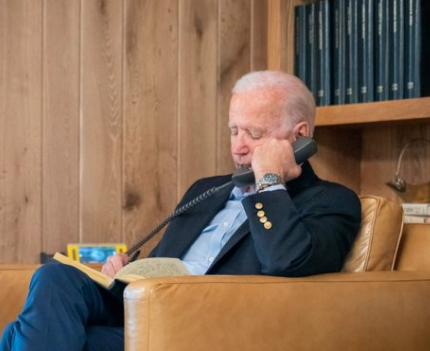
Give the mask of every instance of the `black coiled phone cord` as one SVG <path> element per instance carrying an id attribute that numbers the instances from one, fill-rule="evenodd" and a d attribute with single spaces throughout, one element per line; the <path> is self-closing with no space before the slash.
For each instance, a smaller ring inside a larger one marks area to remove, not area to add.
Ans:
<path id="1" fill-rule="evenodd" d="M 179 208 L 173 212 L 171 214 L 149 233 L 141 239 L 135 244 L 130 248 L 128 249 L 126 253 L 131 261 L 134 261 L 139 256 L 140 252 L 140 248 L 145 244 L 151 239 L 172 220 L 195 206 L 200 203 L 211 197 L 217 193 L 222 189 L 232 184 L 232 181 L 231 181 L 219 187 L 215 187 L 208 190 L 194 199 Z"/>

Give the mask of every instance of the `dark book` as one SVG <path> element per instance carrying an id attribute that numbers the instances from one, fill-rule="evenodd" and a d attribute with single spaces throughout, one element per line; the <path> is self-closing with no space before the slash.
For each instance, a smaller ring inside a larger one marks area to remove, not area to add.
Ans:
<path id="1" fill-rule="evenodd" d="M 389 3 L 389 21 L 390 25 L 389 30 L 390 41 L 389 54 L 390 63 L 389 82 L 389 100 L 403 99 L 404 95 L 404 68 L 405 70 L 404 53 L 405 49 L 404 44 L 404 0 L 391 0 Z"/>
<path id="2" fill-rule="evenodd" d="M 358 102 L 370 102 L 374 100 L 374 0 L 358 0 L 358 66 L 358 85 L 359 89 L 358 94 Z"/>
<path id="3" fill-rule="evenodd" d="M 358 66 L 357 68 L 358 60 L 358 13 L 357 0 L 346 0 L 345 8 L 346 12 L 346 28 L 345 49 L 346 57 L 345 61 L 346 73 L 346 103 L 358 103 Z"/>
<path id="4" fill-rule="evenodd" d="M 317 100 L 316 102 L 318 106 L 325 106 L 331 104 L 331 81 L 332 77 L 331 70 L 331 52 L 330 48 L 331 36 L 331 29 L 330 24 L 331 20 L 330 5 L 330 0 L 320 0 L 317 4 L 316 13 L 317 33 L 317 57 L 316 68 L 317 77 L 316 82 L 317 96 Z"/>
<path id="5" fill-rule="evenodd" d="M 389 14 L 388 5 L 388 0 L 375 0 L 375 6 L 374 10 L 375 16 L 374 43 L 375 64 L 374 65 L 374 79 L 375 101 L 385 101 L 389 99 L 389 63 L 388 59 L 389 47 L 389 22 L 388 18 Z"/>
<path id="6" fill-rule="evenodd" d="M 420 96 L 430 96 L 430 68 L 429 64 L 430 56 L 430 21 L 429 23 L 430 15 L 430 1 L 426 0 L 422 0 L 421 13 L 420 17 L 421 19 L 421 55 L 417 60 L 417 64 L 421 70 L 418 75 L 421 79 L 420 86 Z"/>
<path id="7" fill-rule="evenodd" d="M 430 26 L 427 19 L 430 18 L 430 2 L 422 0 L 406 0 L 405 7 L 405 98 L 415 98 L 430 95 L 430 69 L 427 68 L 430 57 Z"/>
<path id="8" fill-rule="evenodd" d="M 346 20 L 345 0 L 333 0 L 331 9 L 332 13 L 332 22 L 331 20 L 332 28 L 332 74 L 333 78 L 332 81 L 333 88 L 332 92 L 333 102 L 334 105 L 341 105 L 345 103 L 345 94 L 346 90 L 345 83 L 345 78 L 346 74 L 345 69 L 345 40 Z"/>
<path id="9" fill-rule="evenodd" d="M 295 41 L 294 45 L 295 51 L 295 57 L 294 74 L 298 77 L 304 82 L 306 81 L 306 10 L 304 5 L 296 6 L 294 10 L 295 12 Z"/>
<path id="10" fill-rule="evenodd" d="M 316 43 L 316 3 L 312 3 L 305 6 L 306 18 L 306 78 L 305 82 L 307 86 L 312 93 L 317 102 L 317 87 L 316 80 L 317 76 L 316 71 L 317 48 Z"/>

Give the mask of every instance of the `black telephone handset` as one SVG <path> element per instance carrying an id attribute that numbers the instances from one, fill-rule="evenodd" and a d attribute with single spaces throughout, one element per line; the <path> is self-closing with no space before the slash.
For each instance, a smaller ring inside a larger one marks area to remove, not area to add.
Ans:
<path id="1" fill-rule="evenodd" d="M 317 147 L 316 143 L 313 138 L 305 137 L 300 137 L 292 144 L 295 158 L 297 164 L 301 164 L 317 152 Z M 248 168 L 240 168 L 232 175 L 232 180 L 236 186 L 241 187 L 253 184 L 255 183 L 255 178 L 252 169 Z"/>
<path id="2" fill-rule="evenodd" d="M 196 205 L 218 193 L 222 189 L 234 183 L 235 186 L 241 187 L 253 184 L 255 183 L 255 178 L 252 169 L 243 168 L 236 171 L 233 175 L 231 181 L 221 186 L 212 188 L 202 194 L 179 208 L 172 213 L 162 222 L 148 234 L 127 250 L 127 254 L 132 262 L 134 260 L 139 256 L 140 248 L 160 231 L 165 226 L 172 220 Z M 317 147 L 316 143 L 312 138 L 306 137 L 300 137 L 292 144 L 295 157 L 296 163 L 301 164 L 317 152 Z"/>

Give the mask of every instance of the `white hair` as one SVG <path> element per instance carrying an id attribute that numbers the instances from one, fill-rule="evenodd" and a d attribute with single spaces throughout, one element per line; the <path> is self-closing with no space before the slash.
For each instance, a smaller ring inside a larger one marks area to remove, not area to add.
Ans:
<path id="1" fill-rule="evenodd" d="M 245 75 L 236 82 L 232 89 L 232 94 L 244 93 L 257 90 L 264 90 L 269 91 L 274 88 L 281 91 L 284 100 L 280 102 L 281 107 L 282 116 L 287 123 L 290 131 L 298 123 L 305 120 L 309 125 L 311 135 L 313 134 L 316 110 L 314 97 L 304 83 L 296 76 L 279 71 L 254 71 Z"/>

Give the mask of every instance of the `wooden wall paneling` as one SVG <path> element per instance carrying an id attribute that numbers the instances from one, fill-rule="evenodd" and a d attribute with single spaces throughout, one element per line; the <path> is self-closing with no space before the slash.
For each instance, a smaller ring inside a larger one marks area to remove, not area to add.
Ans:
<path id="1" fill-rule="evenodd" d="M 38 262 L 41 245 L 41 111 L 41 78 L 42 0 L 31 1 L 17 0 L 15 1 L 1 1 L 0 6 L 0 162 L 0 251 L 0 263 L 29 263 Z"/>
<path id="2" fill-rule="evenodd" d="M 391 181 L 394 174 L 394 165 L 396 157 L 395 145 L 394 137 L 392 128 L 386 126 L 384 127 L 370 127 L 362 130 L 362 149 L 361 172 L 361 194 L 366 195 L 377 195 L 389 198 L 394 199 L 393 192 L 384 183 Z"/>
<path id="3" fill-rule="evenodd" d="M 397 167 L 397 162 L 403 147 L 411 141 L 421 137 L 430 140 L 430 126 L 425 124 L 414 124 L 404 126 L 394 126 L 390 127 L 384 126 L 373 128 L 366 128 L 363 132 L 363 157 L 361 166 L 362 180 L 362 192 L 384 196 L 394 201 L 399 202 L 403 201 L 402 197 L 395 191 L 385 184 L 393 180 Z M 425 142 L 418 142 L 410 145 L 405 152 L 403 158 L 400 177 L 409 184 L 420 184 L 430 182 L 430 144 Z"/>
<path id="4" fill-rule="evenodd" d="M 267 69 L 268 61 L 267 53 L 268 31 L 268 2 L 259 0 L 251 0 L 251 37 L 250 41 L 251 49 L 251 70 L 254 71 L 263 70 Z"/>
<path id="5" fill-rule="evenodd" d="M 408 146 L 402 158 L 401 177 L 409 184 L 421 184 L 430 182 L 430 126 L 427 122 L 426 124 L 418 124 L 403 126 L 400 128 L 396 128 L 393 130 L 395 143 L 392 148 L 393 150 L 393 160 L 396 168 L 398 159 L 402 149 L 408 144 L 414 140 L 418 140 L 425 139 L 427 142 L 422 141 L 418 142 L 414 142 Z"/>
<path id="6" fill-rule="evenodd" d="M 65 250 L 68 243 L 79 242 L 79 95 L 80 49 L 80 0 L 64 1 L 44 0 L 43 19 L 43 84 L 42 88 L 43 96 L 43 149 L 42 154 L 43 162 L 42 225 L 42 251 L 49 253 Z"/>
<path id="7" fill-rule="evenodd" d="M 218 54 L 219 60 L 219 74 L 218 97 L 217 140 L 217 173 L 222 174 L 231 173 L 234 168 L 231 156 L 230 147 L 230 132 L 228 128 L 229 104 L 231 96 L 231 89 L 234 84 L 243 74 L 248 73 L 251 69 L 251 42 L 252 38 L 251 21 L 251 1 L 247 0 L 241 0 L 237 1 L 229 0 L 220 0 L 219 34 L 219 50 Z"/>
<path id="8" fill-rule="evenodd" d="M 123 201 L 125 241 L 130 245 L 147 233 L 173 211 L 177 202 L 178 174 L 178 23 L 178 0 L 150 1 L 128 0 L 126 4 L 124 61 L 125 65 L 124 94 L 124 195 Z M 143 248 L 142 256 L 146 255 L 160 239 L 161 233 Z M 185 120 L 193 124 L 192 114 L 184 113 Z M 198 80 L 187 75 L 187 79 L 196 84 Z M 189 98 L 184 96 L 184 100 Z"/>
<path id="9" fill-rule="evenodd" d="M 294 74 L 294 7 L 300 5 L 316 2 L 318 0 L 268 0 L 269 11 L 268 26 L 268 69 L 282 70 L 288 73 Z"/>
<path id="10" fill-rule="evenodd" d="M 268 48 L 267 46 L 268 54 L 268 69 L 275 70 L 286 70 L 287 66 L 285 58 L 286 57 L 285 50 L 287 46 L 286 37 L 286 21 L 283 13 L 285 2 L 281 0 L 268 0 Z"/>
<path id="11" fill-rule="evenodd" d="M 122 225 L 121 221 L 122 161 L 122 51 L 123 1 L 89 0 L 82 0 L 81 37 L 81 140 L 80 148 L 81 166 L 81 203 L 80 207 L 81 215 L 81 242 L 116 242 L 122 240 L 121 231 Z"/>
<path id="12" fill-rule="evenodd" d="M 216 171 L 216 150 L 217 110 L 217 52 L 218 48 L 217 41 L 218 34 L 217 23 L 218 5 L 221 1 L 213 0 L 202 1 L 198 0 L 179 1 L 179 74 L 178 78 L 179 86 L 178 106 L 179 112 L 179 137 L 178 156 L 179 164 L 178 193 L 180 197 L 194 181 L 201 177 L 214 175 Z"/>
<path id="13" fill-rule="evenodd" d="M 293 42 L 294 38 L 294 24 L 293 22 L 294 16 L 289 14 L 294 11 L 294 6 L 301 1 L 295 0 L 291 1 L 281 0 L 268 0 L 269 11 L 268 26 L 268 68 L 274 70 L 281 70 L 289 73 L 293 73 L 294 67 L 294 52 L 288 48 L 294 48 Z"/>
<path id="14" fill-rule="evenodd" d="M 320 178 L 331 181 L 338 182 L 347 186 L 360 194 L 360 184 L 361 180 L 360 173 L 361 137 L 361 132 L 355 129 L 341 128 L 329 128 L 317 127 L 314 135 L 318 145 L 318 151 L 316 155 L 309 160 Z"/>

